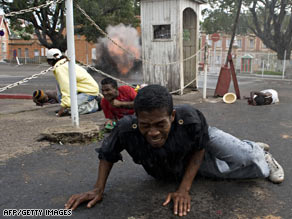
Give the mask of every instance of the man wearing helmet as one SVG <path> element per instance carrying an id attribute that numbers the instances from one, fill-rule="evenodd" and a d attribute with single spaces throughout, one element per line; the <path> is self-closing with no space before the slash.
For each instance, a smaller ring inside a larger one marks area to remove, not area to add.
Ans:
<path id="1" fill-rule="evenodd" d="M 99 91 L 99 87 L 97 83 L 89 73 L 83 68 L 78 65 L 75 65 L 76 76 L 77 90 L 77 98 L 78 112 L 81 114 L 92 113 L 102 109 L 99 107 L 101 97 Z M 49 65 L 53 66 L 54 75 L 58 83 L 60 104 L 61 106 L 56 116 L 63 116 L 68 114 L 71 106 L 70 101 L 69 73 L 68 64 L 68 58 L 65 56 L 63 56 L 60 50 L 55 48 L 53 48 L 47 51 L 47 61 Z"/>

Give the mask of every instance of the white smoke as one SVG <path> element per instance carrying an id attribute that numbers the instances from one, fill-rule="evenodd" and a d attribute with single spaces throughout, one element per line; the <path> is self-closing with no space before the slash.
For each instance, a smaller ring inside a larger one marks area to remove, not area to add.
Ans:
<path id="1" fill-rule="evenodd" d="M 107 37 L 101 38 L 98 40 L 97 49 L 97 59 L 103 56 L 103 51 L 102 47 L 106 49 L 110 57 L 115 64 L 119 72 L 123 74 L 127 74 L 130 71 L 134 64 L 135 60 L 139 59 L 141 55 L 141 47 L 139 41 L 139 35 L 136 29 L 130 26 L 125 26 L 124 24 L 120 24 L 115 26 L 111 26 L 111 25 L 106 28 L 106 32 L 107 32 L 109 37 L 120 46 L 126 50 L 125 51 L 112 43 Z"/>

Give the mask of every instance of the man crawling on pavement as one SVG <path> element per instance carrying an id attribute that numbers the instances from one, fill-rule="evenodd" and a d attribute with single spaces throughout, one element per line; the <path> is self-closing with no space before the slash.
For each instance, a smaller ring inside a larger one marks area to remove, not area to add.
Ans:
<path id="1" fill-rule="evenodd" d="M 284 173 L 283 169 L 267 150 L 268 145 L 247 140 L 243 141 L 214 127 L 208 126 L 205 117 L 200 111 L 189 105 L 182 105 L 174 107 L 172 97 L 165 87 L 158 85 L 149 85 L 139 91 L 135 99 L 134 104 L 135 115 L 126 116 L 121 119 L 108 137 L 104 140 L 100 149 L 97 149 L 100 160 L 97 181 L 92 190 L 87 192 L 71 196 L 65 205 L 66 209 L 76 209 L 82 202 L 88 202 L 87 207 L 89 208 L 93 206 L 102 199 L 107 179 L 110 173 L 114 163 L 122 159 L 120 152 L 125 149 L 133 159 L 134 162 L 143 166 L 147 173 L 158 179 L 171 180 L 175 180 L 179 182 L 177 190 L 168 194 L 162 206 L 168 205 L 171 201 L 175 204 L 173 211 L 175 215 L 184 216 L 191 210 L 191 197 L 189 194 L 194 178 L 198 173 L 204 176 L 226 179 L 261 178 L 266 178 L 275 183 L 281 183 L 284 179 Z"/>

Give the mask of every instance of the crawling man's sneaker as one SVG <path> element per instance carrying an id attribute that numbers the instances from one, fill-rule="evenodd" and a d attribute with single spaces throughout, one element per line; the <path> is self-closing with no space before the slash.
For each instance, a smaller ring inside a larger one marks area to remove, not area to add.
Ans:
<path id="1" fill-rule="evenodd" d="M 268 144 L 261 142 L 257 142 L 255 143 L 265 151 L 269 151 L 270 147 Z"/>
<path id="2" fill-rule="evenodd" d="M 274 183 L 280 183 L 284 181 L 284 171 L 280 164 L 275 160 L 269 152 L 265 152 L 265 158 L 267 163 L 270 170 L 269 180 Z"/>

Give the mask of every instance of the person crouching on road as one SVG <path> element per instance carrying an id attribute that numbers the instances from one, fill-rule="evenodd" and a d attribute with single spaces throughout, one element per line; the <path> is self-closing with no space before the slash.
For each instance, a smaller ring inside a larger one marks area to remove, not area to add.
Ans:
<path id="1" fill-rule="evenodd" d="M 134 110 L 133 108 L 134 102 L 135 96 L 136 98 L 137 92 L 132 87 L 128 86 L 127 85 L 118 87 L 117 83 L 114 79 L 107 77 L 108 78 L 104 78 L 101 82 L 102 87 L 101 89 L 104 97 L 101 102 L 101 106 L 105 116 L 105 118 L 109 119 L 105 124 L 105 126 L 110 125 L 108 126 L 113 127 L 115 122 L 116 122 L 120 119 L 126 115 L 130 115 L 134 114 Z"/>
<path id="2" fill-rule="evenodd" d="M 267 90 L 258 91 L 254 91 L 250 92 L 250 97 L 246 98 L 248 99 L 248 104 L 251 105 L 257 106 L 262 105 L 268 105 L 272 104 L 279 103 L 278 93 L 276 90 L 272 89 L 265 89 Z"/>
<path id="3" fill-rule="evenodd" d="M 33 92 L 33 101 L 37 106 L 41 106 L 50 104 L 54 104 L 59 103 L 57 92 L 56 90 L 45 90 L 47 91 L 41 90 L 37 90 Z"/>
<path id="4" fill-rule="evenodd" d="M 99 87 L 97 83 L 89 73 L 85 69 L 80 66 L 76 64 L 75 67 L 76 74 L 77 94 L 77 100 L 78 110 L 79 114 L 83 114 L 92 113 L 97 111 L 101 109 L 99 105 L 101 98 L 99 91 Z M 55 77 L 57 81 L 60 92 L 60 103 L 61 107 L 58 112 L 56 116 L 63 116 L 70 113 L 70 109 L 71 105 L 70 100 L 69 70 L 68 62 L 68 58 L 62 55 L 61 50 L 54 48 L 47 51 L 47 60 L 48 64 L 54 67 L 53 71 Z"/>
<path id="5" fill-rule="evenodd" d="M 114 164 L 122 159 L 121 151 L 126 150 L 136 164 L 142 165 L 147 173 L 155 178 L 165 180 L 174 180 L 179 182 L 177 190 L 168 194 L 163 204 L 165 207 L 172 201 L 174 215 L 184 216 L 191 211 L 191 199 L 190 190 L 197 173 L 207 177 L 227 179 L 266 178 L 275 183 L 281 183 L 284 179 L 284 170 L 268 151 L 269 147 L 265 144 L 249 141 L 243 141 L 229 134 L 214 127 L 209 126 L 202 112 L 190 105 L 183 105 L 173 106 L 173 99 L 167 89 L 159 85 L 150 85 L 138 91 L 134 103 L 135 115 L 126 116 L 119 120 L 117 125 L 103 142 L 101 148 L 97 149 L 100 160 L 97 180 L 92 190 L 71 196 L 65 205 L 66 209 L 76 209 L 82 202 L 88 202 L 87 207 L 92 207 L 102 199 L 108 177 Z"/>

